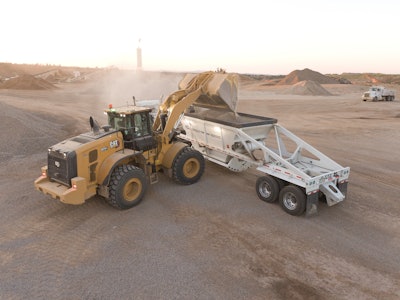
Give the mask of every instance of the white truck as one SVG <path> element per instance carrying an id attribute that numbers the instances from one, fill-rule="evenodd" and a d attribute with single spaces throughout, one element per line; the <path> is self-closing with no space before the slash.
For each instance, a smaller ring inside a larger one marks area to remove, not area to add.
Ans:
<path id="1" fill-rule="evenodd" d="M 363 101 L 393 101 L 395 98 L 395 92 L 382 86 L 371 86 L 368 91 L 364 93 L 362 97 Z"/>

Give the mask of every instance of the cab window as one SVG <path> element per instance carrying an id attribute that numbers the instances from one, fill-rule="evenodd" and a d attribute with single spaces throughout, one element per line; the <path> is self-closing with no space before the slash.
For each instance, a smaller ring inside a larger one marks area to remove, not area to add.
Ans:
<path id="1" fill-rule="evenodd" d="M 138 137 L 148 135 L 150 134 L 149 127 L 148 116 L 146 113 L 142 113 L 140 114 L 136 114 L 135 113 L 134 118 L 135 136 Z"/>
<path id="2" fill-rule="evenodd" d="M 109 123 L 111 127 L 116 129 L 117 130 L 122 129 L 120 128 L 125 128 L 127 127 L 125 123 L 125 118 L 123 117 L 113 115 L 109 115 Z"/>

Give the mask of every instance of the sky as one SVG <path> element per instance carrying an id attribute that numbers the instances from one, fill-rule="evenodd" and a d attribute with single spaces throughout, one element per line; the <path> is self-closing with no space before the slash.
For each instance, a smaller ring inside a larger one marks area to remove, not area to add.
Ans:
<path id="1" fill-rule="evenodd" d="M 323 73 L 364 72 L 400 74 L 400 0 L 373 0 L 248 0 L 244 1 L 208 0 L 194 1 L 186 0 L 108 0 L 13 0 L 2 3 L 0 13 L 0 62 L 58 65 L 88 67 L 105 67 L 114 66 L 126 69 L 136 69 L 136 48 L 141 47 L 143 70 L 171 71 L 204 71 L 222 68 L 230 72 L 261 74 L 287 74 L 294 70 L 308 68 Z"/>

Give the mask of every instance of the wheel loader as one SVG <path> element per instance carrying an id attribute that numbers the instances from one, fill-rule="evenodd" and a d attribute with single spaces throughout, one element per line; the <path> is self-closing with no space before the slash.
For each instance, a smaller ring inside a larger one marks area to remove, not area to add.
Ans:
<path id="1" fill-rule="evenodd" d="M 33 182 L 36 189 L 64 203 L 79 205 L 95 195 L 103 196 L 110 205 L 119 209 L 128 209 L 140 203 L 146 191 L 148 184 L 157 183 L 160 171 L 180 184 L 187 185 L 197 182 L 202 176 L 205 165 L 203 155 L 191 147 L 191 143 L 178 138 L 180 120 L 185 112 L 194 104 L 201 106 L 232 110 L 237 100 L 237 75 L 218 72 L 205 72 L 183 78 L 178 90 L 167 97 L 160 107 L 154 121 L 151 114 L 152 109 L 133 105 L 122 107 L 109 106 L 105 111 L 108 117 L 108 125 L 100 126 L 94 119 L 90 118 L 91 131 L 65 140 L 48 148 L 48 164 L 41 168 L 42 175 Z"/>

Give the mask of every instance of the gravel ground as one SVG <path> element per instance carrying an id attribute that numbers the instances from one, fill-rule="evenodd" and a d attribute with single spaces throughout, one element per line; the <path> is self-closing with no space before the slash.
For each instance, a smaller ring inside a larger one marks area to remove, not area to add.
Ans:
<path id="1" fill-rule="evenodd" d="M 54 91 L 0 91 L 0 126 L 1 130 L 0 163 L 0 299 L 118 299 L 400 299 L 400 207 L 399 196 L 400 102 L 364 103 L 355 87 L 323 86 L 337 96 L 296 96 L 275 94 L 274 87 L 243 90 L 240 94 L 239 111 L 277 118 L 281 124 L 341 164 L 351 168 L 348 198 L 332 208 L 321 203 L 318 215 L 310 218 L 289 216 L 276 204 L 267 204 L 258 199 L 255 190 L 256 172 L 252 170 L 237 174 L 208 162 L 204 176 L 194 185 L 181 187 L 162 175 L 158 184 L 150 186 L 141 205 L 126 211 L 119 211 L 110 207 L 98 196 L 79 206 L 65 205 L 34 190 L 33 182 L 40 174 L 40 167 L 46 163 L 46 151 L 49 146 L 89 128 L 87 120 L 91 114 L 104 123 L 102 111 L 109 101 L 131 99 L 134 87 L 127 78 L 120 78 L 121 87 L 100 81 L 80 85 L 66 84 Z M 176 78 L 159 78 L 145 80 L 146 91 L 137 97 L 157 98 L 160 92 L 167 94 L 176 86 Z M 162 82 L 155 91 L 151 87 L 157 82 Z"/>

